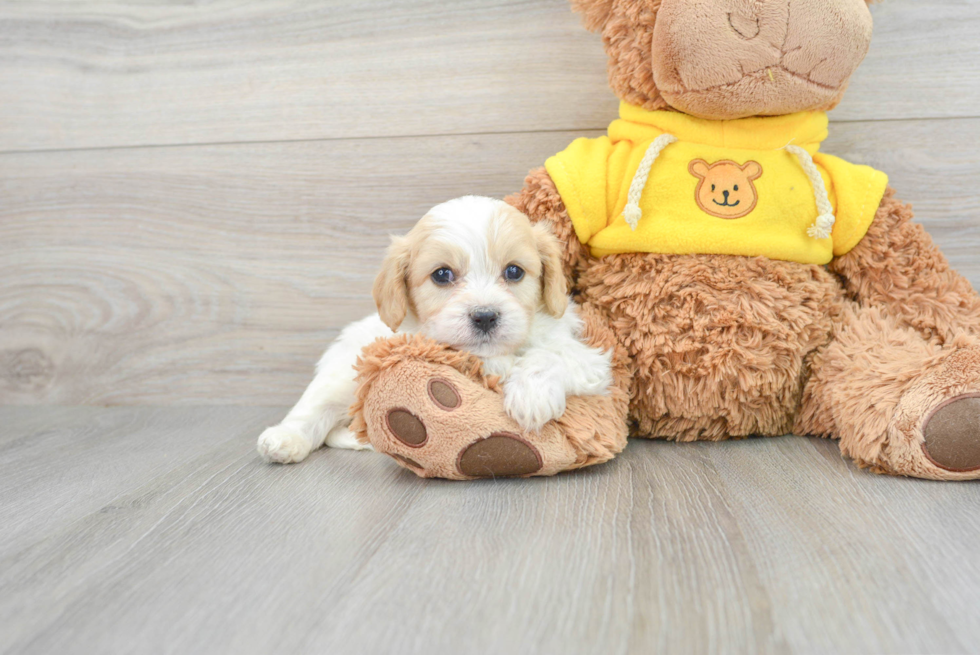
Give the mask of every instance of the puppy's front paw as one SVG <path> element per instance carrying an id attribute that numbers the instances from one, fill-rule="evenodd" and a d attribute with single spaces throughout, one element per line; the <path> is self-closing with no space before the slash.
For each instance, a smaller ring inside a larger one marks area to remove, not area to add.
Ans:
<path id="1" fill-rule="evenodd" d="M 529 370 L 517 368 L 509 375 L 504 383 L 504 410 L 525 429 L 535 431 L 540 430 L 547 422 L 564 414 L 566 407 L 566 398 L 564 384 L 561 377 L 552 372 Z"/>
<path id="2" fill-rule="evenodd" d="M 348 426 L 338 426 L 329 432 L 324 443 L 328 447 L 338 449 L 346 449 L 360 451 L 368 450 L 373 451 L 374 449 L 371 444 L 365 444 L 360 442 Z"/>
<path id="3" fill-rule="evenodd" d="M 292 463 L 302 461 L 310 454 L 310 444 L 307 438 L 298 430 L 284 425 L 278 425 L 266 429 L 260 436 L 258 440 L 257 449 L 261 456 L 268 462 L 285 463 Z"/>

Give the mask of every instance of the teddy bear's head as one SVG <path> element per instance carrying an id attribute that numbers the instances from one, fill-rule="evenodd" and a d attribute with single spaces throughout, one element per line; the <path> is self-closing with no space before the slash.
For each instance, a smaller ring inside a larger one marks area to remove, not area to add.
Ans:
<path id="1" fill-rule="evenodd" d="M 830 110 L 840 101 L 850 78 L 868 51 L 872 30 L 872 18 L 866 0 L 571 0 L 573 7 L 583 14 L 587 28 L 601 32 L 609 58 L 610 85 L 622 100 L 652 110 L 672 108 L 701 118 L 724 119 L 787 114 L 807 110 Z"/>

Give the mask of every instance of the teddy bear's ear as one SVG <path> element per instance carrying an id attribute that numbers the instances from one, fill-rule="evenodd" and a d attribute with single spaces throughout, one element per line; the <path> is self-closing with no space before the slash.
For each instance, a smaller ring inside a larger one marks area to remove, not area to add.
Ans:
<path id="1" fill-rule="evenodd" d="M 582 15 L 584 25 L 588 30 L 596 32 L 602 29 L 608 20 L 612 11 L 613 0 L 570 0 L 572 9 Z"/>

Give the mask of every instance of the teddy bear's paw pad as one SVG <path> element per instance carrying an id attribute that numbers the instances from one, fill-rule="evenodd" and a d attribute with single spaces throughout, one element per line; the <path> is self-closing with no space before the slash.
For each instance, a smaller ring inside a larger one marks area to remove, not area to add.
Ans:
<path id="1" fill-rule="evenodd" d="M 510 433 L 495 433 L 490 436 L 473 442 L 460 452 L 457 462 L 457 468 L 463 475 L 474 478 L 509 477 L 531 475 L 541 470 L 543 466 L 542 458 L 538 450 L 517 435 Z"/>
<path id="2" fill-rule="evenodd" d="M 430 399 L 438 406 L 444 410 L 451 411 L 460 406 L 461 402 L 460 395 L 453 385 L 443 379 L 431 379 L 427 386 Z"/>
<path id="3" fill-rule="evenodd" d="M 970 472 L 980 470 L 980 394 L 967 394 L 950 399 L 939 406 L 925 422 L 923 429 L 924 442 L 922 449 L 927 458 L 938 467 L 951 472 Z"/>
<path id="4" fill-rule="evenodd" d="M 389 411 L 386 418 L 388 428 L 392 435 L 403 443 L 411 447 L 421 447 L 428 441 L 427 429 L 420 419 L 408 410 L 401 408 L 397 408 Z"/>
<path id="5" fill-rule="evenodd" d="M 419 463 L 412 459 L 402 455 L 394 453 L 389 453 L 389 456 L 401 463 L 412 469 L 424 471 L 424 467 Z"/>

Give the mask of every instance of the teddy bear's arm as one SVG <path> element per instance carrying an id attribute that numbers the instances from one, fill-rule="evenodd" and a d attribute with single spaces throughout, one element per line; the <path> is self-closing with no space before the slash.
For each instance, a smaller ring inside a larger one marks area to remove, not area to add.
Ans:
<path id="1" fill-rule="evenodd" d="M 848 253 L 832 261 L 830 269 L 844 278 L 846 291 L 862 305 L 884 307 L 889 315 L 914 328 L 928 338 L 936 338 L 944 343 L 961 331 L 980 335 L 980 297 L 965 278 L 949 267 L 948 261 L 921 225 L 912 222 L 912 209 L 894 197 L 894 189 L 888 188 L 868 232 L 861 242 Z"/>
<path id="2" fill-rule="evenodd" d="M 569 215 L 554 183 L 543 166 L 530 172 L 526 178 L 524 188 L 519 192 L 506 198 L 505 201 L 529 216 L 532 222 L 546 222 L 562 245 L 562 255 L 563 265 L 569 289 L 574 289 L 579 273 L 589 257 L 587 248 L 578 240 Z"/>

